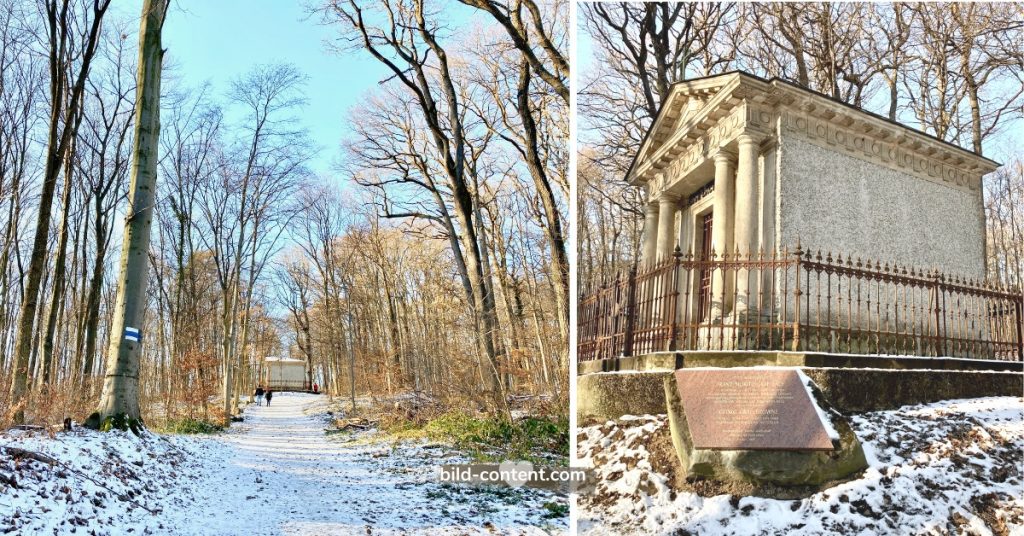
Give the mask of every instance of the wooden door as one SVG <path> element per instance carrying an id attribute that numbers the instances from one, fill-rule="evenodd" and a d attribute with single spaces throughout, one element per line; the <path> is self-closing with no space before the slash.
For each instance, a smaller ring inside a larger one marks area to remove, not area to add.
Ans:
<path id="1" fill-rule="evenodd" d="M 713 220 L 712 212 L 709 212 L 702 217 L 702 236 L 700 258 L 702 268 L 700 270 L 698 302 L 699 321 L 704 321 L 710 314 L 711 294 L 712 269 L 710 265 L 704 264 L 711 260 L 711 256 Z"/>

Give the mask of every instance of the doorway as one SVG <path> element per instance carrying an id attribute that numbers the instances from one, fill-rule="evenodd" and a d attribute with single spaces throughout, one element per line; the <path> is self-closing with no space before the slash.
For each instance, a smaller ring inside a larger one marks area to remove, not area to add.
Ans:
<path id="1" fill-rule="evenodd" d="M 701 238 L 699 283 L 698 300 L 698 318 L 701 323 L 709 316 L 711 300 L 711 285 L 713 268 L 709 263 L 711 259 L 712 247 L 713 225 L 713 212 L 709 211 L 698 219 L 701 223 Z"/>

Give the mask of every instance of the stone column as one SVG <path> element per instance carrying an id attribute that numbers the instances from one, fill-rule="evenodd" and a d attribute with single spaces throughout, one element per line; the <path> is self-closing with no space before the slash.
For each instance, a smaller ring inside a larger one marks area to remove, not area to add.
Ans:
<path id="1" fill-rule="evenodd" d="M 735 247 L 741 255 L 757 255 L 760 242 L 758 234 L 758 165 L 759 139 L 749 134 L 743 134 L 738 137 L 738 157 L 736 173 L 735 204 Z M 757 306 L 758 284 L 755 273 L 742 270 L 736 276 L 736 311 L 741 312 Z"/>
<path id="2" fill-rule="evenodd" d="M 651 202 L 645 206 L 645 219 L 643 231 L 643 246 L 641 264 L 646 265 L 653 263 L 655 260 L 657 249 L 657 233 L 659 225 L 659 209 L 657 203 Z"/>
<path id="3" fill-rule="evenodd" d="M 733 223 L 734 215 L 734 175 L 735 157 L 720 148 L 714 157 L 715 165 L 715 170 L 712 212 L 712 250 L 717 255 L 717 259 L 721 259 L 723 254 L 732 251 Z M 724 313 L 728 305 L 728 300 L 731 295 L 729 289 L 724 286 L 728 283 L 731 287 L 731 278 L 726 278 L 723 270 L 715 269 L 712 274 L 711 297 L 711 318 L 720 318 Z M 723 295 L 727 300 L 723 304 Z"/>
<path id="4" fill-rule="evenodd" d="M 692 238 L 693 232 L 693 225 L 694 217 L 690 208 L 679 206 L 679 219 L 677 243 L 684 255 L 693 248 Z M 682 203 L 682 199 L 680 199 L 680 206 Z"/>
<path id="5" fill-rule="evenodd" d="M 739 136 L 737 141 L 739 146 L 736 173 L 735 202 L 735 247 L 739 249 L 741 254 L 756 254 L 759 245 L 758 228 L 758 151 L 759 143 L 758 138 L 746 134 Z"/>
<path id="6" fill-rule="evenodd" d="M 680 206 L 679 215 L 678 236 L 678 244 L 684 256 L 692 252 L 693 246 L 692 238 L 693 234 L 694 216 L 689 207 Z M 692 298 L 692 294 L 686 294 L 686 288 L 691 284 L 690 279 L 693 275 L 692 270 L 680 270 L 677 283 L 679 294 L 677 299 L 676 316 L 676 323 L 681 322 L 686 316 L 687 310 L 689 307 L 688 297 Z M 681 198 L 680 205 L 682 205 L 682 200 Z"/>
<path id="7" fill-rule="evenodd" d="M 730 153 L 721 150 L 714 156 L 715 166 L 713 209 L 712 249 L 719 257 L 726 252 L 731 252 L 732 248 L 734 209 L 735 157 Z"/>
<path id="8" fill-rule="evenodd" d="M 659 211 L 658 220 L 657 260 L 660 261 L 670 258 L 673 254 L 676 243 L 675 214 L 677 210 L 678 197 L 662 192 L 658 202 L 658 207 Z"/>

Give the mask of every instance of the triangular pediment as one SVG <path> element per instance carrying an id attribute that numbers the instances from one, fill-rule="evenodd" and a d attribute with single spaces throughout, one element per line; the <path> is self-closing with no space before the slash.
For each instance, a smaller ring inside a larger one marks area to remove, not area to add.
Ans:
<path id="1" fill-rule="evenodd" d="M 687 124 L 693 118 L 703 114 L 707 106 L 722 89 L 739 78 L 739 73 L 728 73 L 709 77 L 679 82 L 673 85 L 643 143 L 634 161 L 634 165 L 645 160 L 659 149 L 663 143 Z"/>

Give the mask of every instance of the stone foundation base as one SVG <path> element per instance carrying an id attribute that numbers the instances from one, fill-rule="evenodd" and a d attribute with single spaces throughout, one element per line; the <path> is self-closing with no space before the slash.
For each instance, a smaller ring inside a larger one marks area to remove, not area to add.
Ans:
<path id="1" fill-rule="evenodd" d="M 625 415 L 664 414 L 666 406 L 662 378 L 672 375 L 667 372 L 623 372 L 582 375 L 577 380 L 577 411 L 581 423 L 587 422 L 613 420 Z"/>
<path id="2" fill-rule="evenodd" d="M 793 366 L 801 368 L 820 388 L 828 403 L 843 413 L 895 409 L 904 405 L 928 403 L 951 399 L 993 396 L 1020 396 L 1024 391 L 1024 375 L 1021 363 L 942 358 L 909 358 L 775 352 L 667 352 L 589 363 L 591 374 L 581 364 L 581 375 L 577 377 L 577 411 L 581 424 L 613 420 L 625 415 L 664 414 L 667 409 L 662 379 L 678 368 L 740 366 Z"/>

